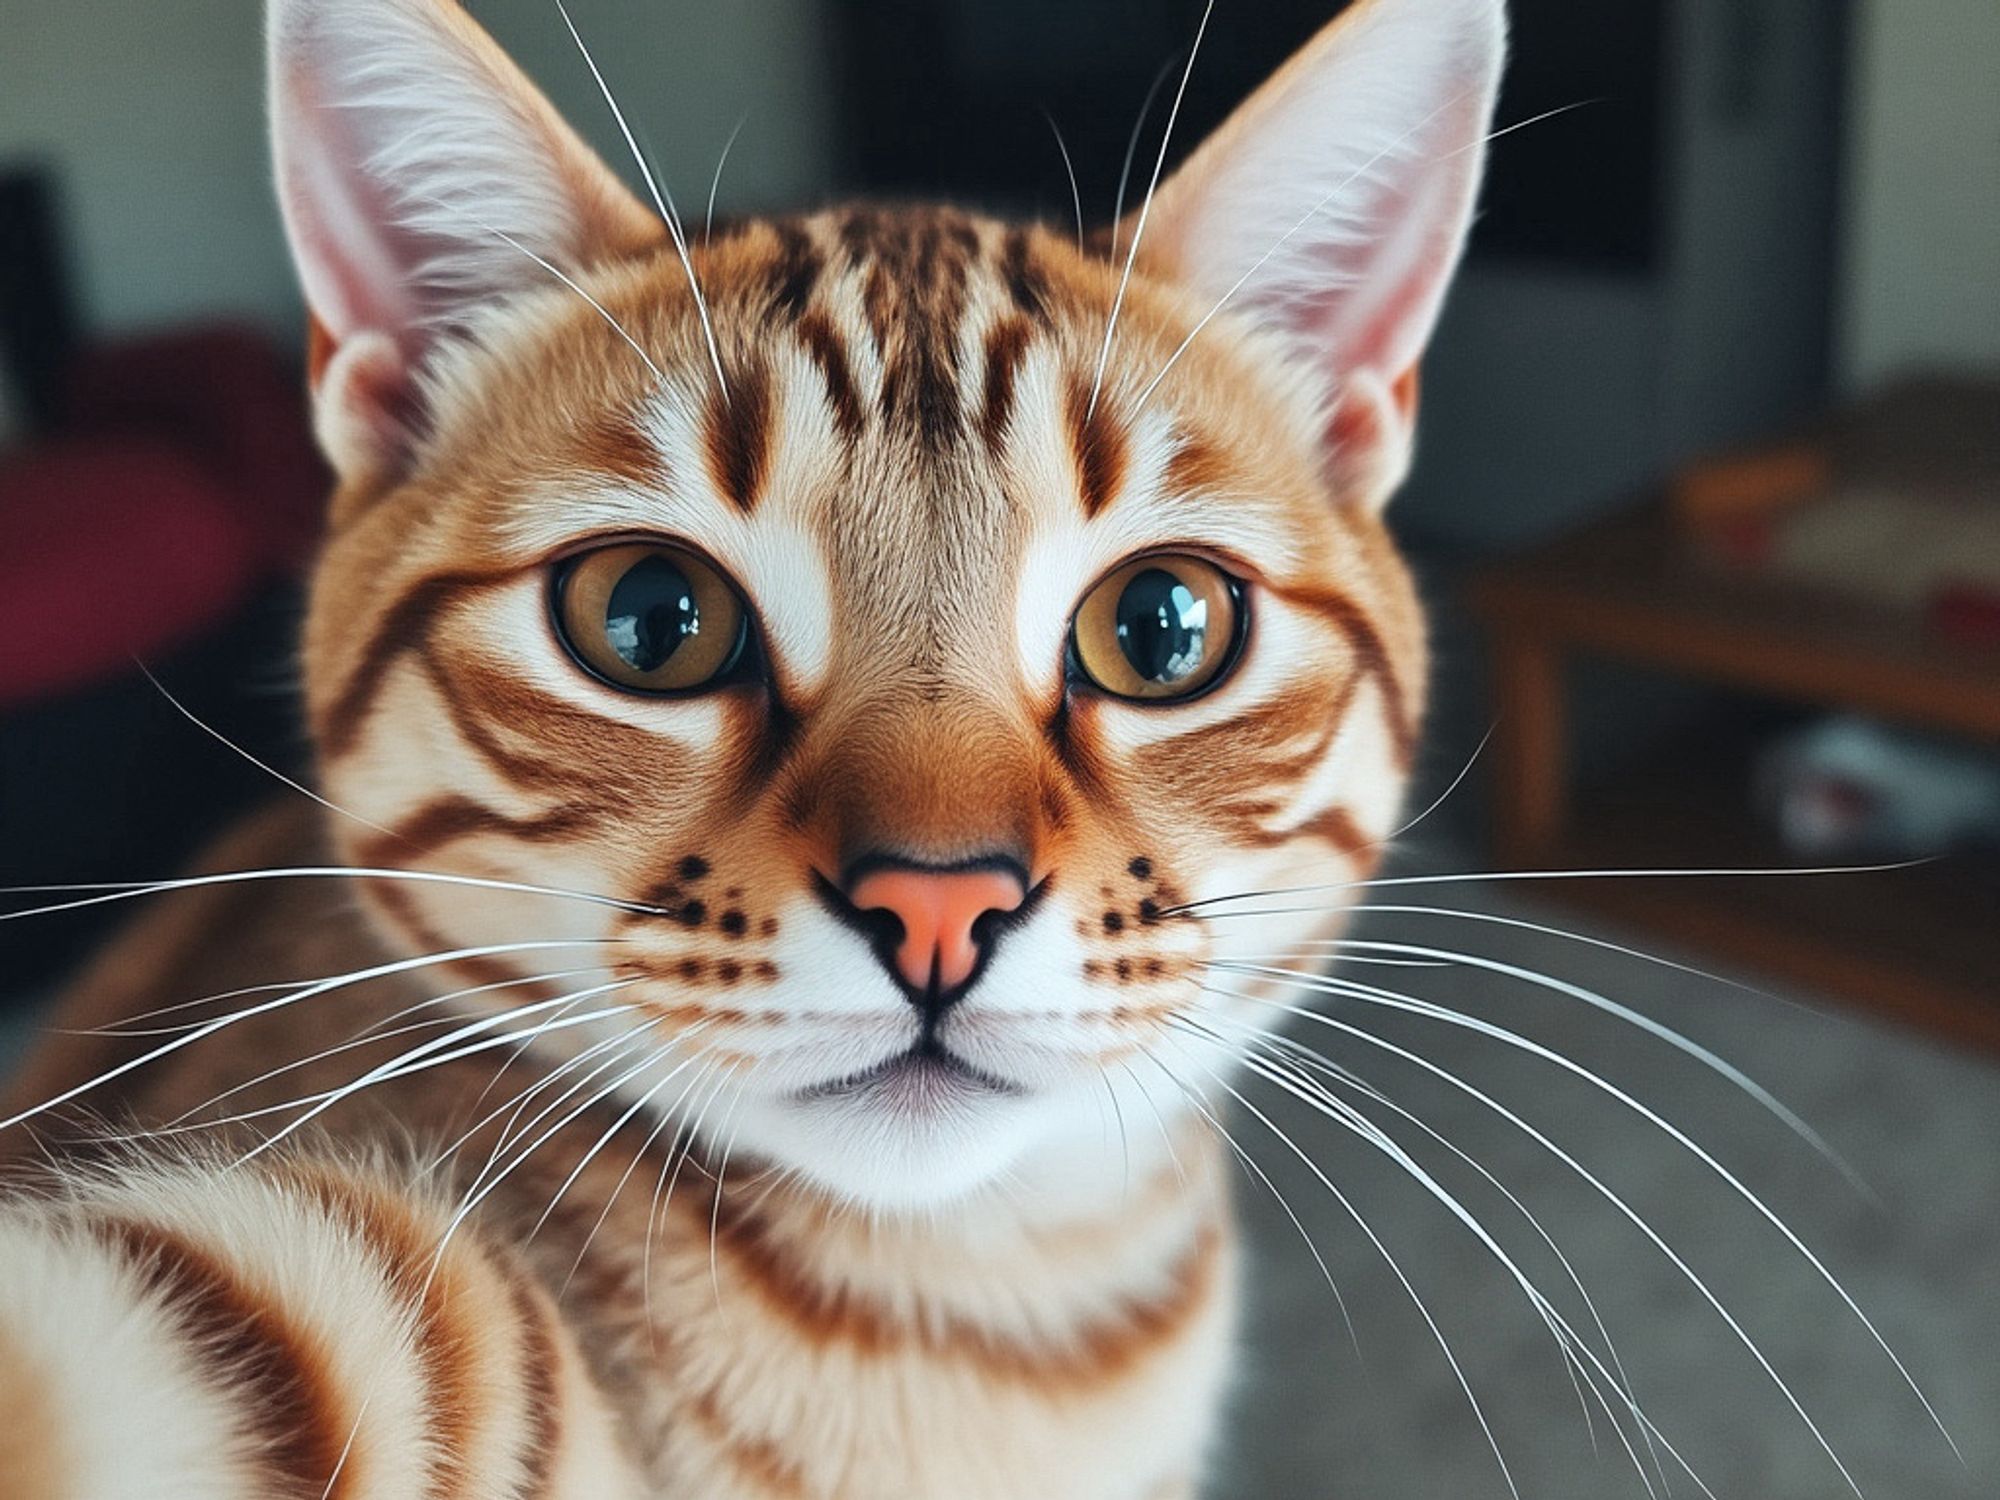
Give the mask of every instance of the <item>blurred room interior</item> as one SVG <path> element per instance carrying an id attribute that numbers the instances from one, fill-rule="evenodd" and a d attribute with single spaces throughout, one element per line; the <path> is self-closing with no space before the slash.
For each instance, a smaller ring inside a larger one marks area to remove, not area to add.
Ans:
<path id="1" fill-rule="evenodd" d="M 1856 1152 L 1892 1178 L 1912 1154 L 1985 1141 L 1981 1175 L 1959 1185 L 1902 1331 L 1961 1416 L 1991 1425 L 2000 1376 L 1942 1317 L 1955 1304 L 1992 1335 L 2000 1173 L 1992 1057 L 2000 1051 L 2000 99 L 2000 6 L 1981 0 L 1516 0 L 1517 51 L 1483 224 L 1425 376 L 1421 459 L 1395 516 L 1436 613 L 1436 701 L 1409 868 L 1683 870 L 1925 864 L 1864 875 L 1723 880 L 1575 880 L 1531 886 L 1523 911 L 1784 990 L 1818 1008 L 1806 1017 L 1695 980 L 1574 959 L 1600 988 L 1623 983 L 1738 1064 L 1791 1068 L 1837 1112 L 1871 1089 L 1850 1119 Z M 307 774 L 291 686 L 297 578 L 324 483 L 301 412 L 302 320 L 263 161 L 259 39 L 252 0 L 10 6 L 0 48 L 0 885 L 139 879 L 172 874 L 232 811 L 280 789 L 216 737 L 292 774 Z M 1166 110 L 1149 92 L 1186 47 L 1200 4 L 1130 0 L 575 0 L 574 9 L 689 217 L 868 195 L 942 195 L 1008 212 L 1101 222 L 1144 190 Z M 1335 9 L 1329 0 L 1224 0 L 1193 80 L 1168 164 Z M 617 141 L 549 0 L 476 0 L 472 8 L 615 164 Z M 0 928 L 0 1005 L 41 996 L 111 919 L 90 913 Z M 1392 1495 L 1391 1390 L 1312 1439 L 1314 1454 L 1380 1450 L 1380 1470 L 1352 1493 Z M 1810 1452 L 1780 1438 L 1743 1458 L 1738 1494 L 1814 1495 Z M 1274 1433 L 1229 1493 L 1299 1497 Z M 1895 1257 L 1843 1216 L 1830 1233 L 1897 1298 Z M 1944 1480 L 1885 1479 L 1882 1496 L 1973 1495 Z M 1605 1495 L 1552 1460 L 1541 1494 Z M 1274 1393 L 1308 1427 L 1326 1385 Z M 1831 1405 L 1866 1427 L 1871 1395 Z M 1427 1492 L 1487 1494 L 1488 1475 Z"/>

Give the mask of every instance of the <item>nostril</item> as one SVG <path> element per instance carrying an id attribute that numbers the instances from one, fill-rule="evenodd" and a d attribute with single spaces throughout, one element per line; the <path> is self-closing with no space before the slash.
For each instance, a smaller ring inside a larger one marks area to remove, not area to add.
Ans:
<path id="1" fill-rule="evenodd" d="M 845 882 L 844 896 L 861 920 L 878 925 L 878 946 L 904 984 L 918 994 L 949 994 L 962 988 L 973 975 L 1000 919 L 1020 908 L 1028 895 L 1025 877 L 1011 862 L 991 861 L 959 867 L 938 867 L 877 858 L 860 863 Z M 891 920 L 899 930 L 890 939 L 885 926 Z"/>

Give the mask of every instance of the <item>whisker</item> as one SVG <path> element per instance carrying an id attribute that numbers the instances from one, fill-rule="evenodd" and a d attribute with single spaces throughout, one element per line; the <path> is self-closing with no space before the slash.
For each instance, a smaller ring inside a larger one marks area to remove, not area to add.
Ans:
<path id="1" fill-rule="evenodd" d="M 620 338 L 641 360 L 655 377 L 664 384 L 667 378 L 648 352 L 595 296 L 560 268 L 504 231 L 467 212 L 461 205 L 432 197 L 432 202 L 441 208 L 458 215 L 527 258 L 584 301 Z"/>
<path id="2" fill-rule="evenodd" d="M 712 178 L 704 215 L 703 242 L 705 249 L 711 244 L 716 204 L 724 169 L 732 151 L 747 122 L 747 113 L 738 118 L 720 153 Z"/>
<path id="3" fill-rule="evenodd" d="M 1119 1103 L 1107 1068 L 1100 1064 L 1098 1071 L 1119 1130 L 1122 1162 L 1121 1200 L 1129 1200 L 1131 1191 L 1131 1155 L 1129 1134 L 1122 1109 Z"/>
<path id="4" fill-rule="evenodd" d="M 273 767 L 202 719 L 165 686 L 144 661 L 135 656 L 131 659 L 143 676 L 181 716 L 255 768 L 325 809 L 388 836 L 397 837 L 394 831 L 346 809 Z"/>
<path id="5" fill-rule="evenodd" d="M 1877 864 L 1805 867 L 1697 868 L 1654 868 L 1473 872 L 1446 874 L 1384 877 L 1237 893 L 1188 902 L 1161 912 L 1163 916 L 1198 914 L 1209 908 L 1239 901 L 1279 899 L 1286 897 L 1422 886 L 1594 879 L 1663 879 L 1766 878 L 1882 874 L 1917 868 L 1937 862 L 1935 857 Z M 1309 914 L 1322 907 L 1268 908 L 1257 915 Z"/>
<path id="6" fill-rule="evenodd" d="M 542 1228 L 568 1190 L 581 1176 L 595 1156 L 673 1080 L 692 1060 L 692 1056 L 666 1073 L 664 1077 L 640 1093 L 624 1111 L 616 1117 L 599 1138 L 585 1153 L 559 1187 L 527 1236 L 531 1241 Z M 714 1024 L 714 1017 L 696 1023 L 676 1034 L 664 1047 L 657 1049 L 650 1061 L 660 1063 L 690 1035 Z"/>
<path id="7" fill-rule="evenodd" d="M 1283 1193 L 1262 1167 L 1207 1106 L 1206 1102 L 1156 1056 L 1148 1053 L 1147 1057 L 1183 1095 L 1188 1103 L 1230 1150 L 1240 1165 L 1270 1193 L 1306 1246 L 1334 1298 L 1350 1347 L 1365 1372 L 1368 1366 L 1344 1294 L 1311 1233 Z"/>
<path id="8" fill-rule="evenodd" d="M 1072 194 L 1079 255 L 1085 252 L 1086 236 L 1080 188 L 1069 149 L 1054 115 L 1044 107 L 1041 112 L 1049 126 L 1059 149 Z"/>
<path id="9" fill-rule="evenodd" d="M 1406 145 L 1437 119 L 1471 96 L 1468 90 L 1445 102 L 1387 144 L 1324 195 L 1237 279 L 1196 323 L 1137 398 L 1135 409 L 1143 406 L 1213 319 L 1221 314 L 1242 289 L 1290 239 L 1333 203 L 1337 197 Z"/>
<path id="10" fill-rule="evenodd" d="M 1117 1064 L 1131 1080 L 1143 1099 L 1158 1129 L 1164 1146 L 1183 1191 L 1188 1187 L 1189 1181 L 1183 1164 L 1173 1143 L 1173 1139 L 1164 1119 L 1144 1084 L 1143 1080 L 1127 1061 L 1120 1059 Z"/>
<path id="11" fill-rule="evenodd" d="M 650 1274 L 651 1248 L 657 1237 L 683 1168 L 696 1147 L 701 1127 L 727 1079 L 719 1064 L 704 1069 L 704 1075 L 713 1081 L 692 1118 L 670 1143 L 668 1156 L 662 1163 L 649 1216 L 645 1252 L 642 1256 L 642 1303 L 650 1339 L 657 1339 L 657 1325 L 654 1320 Z"/>
<path id="12" fill-rule="evenodd" d="M 592 941 L 574 941 L 488 945 L 384 963 L 313 983 L 302 989 L 223 1016 L 114 1067 L 35 1106 L 0 1121 L 1 1131 L 62 1105 L 102 1085 L 152 1063 L 238 1022 L 356 984 L 442 962 L 556 948 L 599 946 Z"/>
<path id="13" fill-rule="evenodd" d="M 1463 103 L 1470 94 L 1468 90 L 1447 101 L 1388 144 L 1320 199 L 1226 290 L 1222 297 L 1201 317 L 1134 402 L 1135 408 L 1143 406 L 1201 333 L 1289 240 L 1332 204 L 1333 200 L 1410 142 L 1444 114 Z M 1523 129 L 1599 101 L 1584 100 L 1543 113 L 1492 132 L 1483 139 L 1439 156 L 1438 161 L 1446 161 Z"/>
<path id="14" fill-rule="evenodd" d="M 435 1017 L 386 1030 L 381 1029 L 418 1012 L 482 994 L 522 985 L 548 983 L 596 971 L 592 969 L 573 969 L 485 983 L 418 1002 L 374 1023 L 353 1038 L 273 1068 L 230 1087 L 175 1117 L 167 1123 L 174 1126 L 214 1108 L 227 1099 L 271 1082 L 286 1073 L 323 1062 L 348 1051 L 375 1044 L 428 1027 L 453 1024 L 457 1018 L 450 1015 Z"/>
<path id="15" fill-rule="evenodd" d="M 1100 351 L 1086 416 L 1094 416 L 1100 397 L 1116 329 L 1185 94 L 1213 12 L 1215 0 L 1207 0 L 1166 123 L 1151 179 L 1134 228 L 1133 239 L 1126 256 Z"/>
<path id="16" fill-rule="evenodd" d="M 1460 788 L 1477 764 L 1490 744 L 1497 726 L 1489 726 L 1459 771 L 1445 788 L 1422 812 L 1385 836 L 1371 847 L 1378 849 L 1385 848 L 1410 832 L 1439 810 Z"/>
<path id="17" fill-rule="evenodd" d="M 261 880 L 302 879 L 376 879 L 420 884 L 431 883 L 511 893 L 557 897 L 606 907 L 638 915 L 671 916 L 667 909 L 621 898 L 486 877 L 399 868 L 328 865 L 230 871 L 197 876 L 141 881 L 37 884 L 0 887 L 0 895 L 19 895 L 93 892 L 97 894 L 70 901 L 0 913 L 0 923 L 45 916 L 151 895 Z"/>
<path id="18" fill-rule="evenodd" d="M 599 1053 L 620 1048 L 629 1048 L 633 1040 L 631 1034 L 620 1034 L 603 1038 L 564 1060 L 556 1067 L 536 1077 L 525 1087 L 482 1116 L 448 1145 L 436 1152 L 423 1172 L 427 1176 L 436 1172 L 490 1125 L 511 1111 L 511 1118 L 499 1129 L 497 1150 L 501 1149 L 534 1096 L 575 1073 Z M 541 1030 L 535 1027 L 522 1042 L 514 1055 L 516 1060 Z M 489 1091 L 515 1059 L 507 1059 L 488 1086 Z M 491 1167 L 494 1158 L 490 1157 L 478 1176 Z M 471 1107 L 476 1109 L 485 1096 L 483 1092 Z"/>
<path id="19" fill-rule="evenodd" d="M 1429 1018 L 1459 1028 L 1468 1029 L 1533 1056 L 1579 1078 L 1652 1124 L 1693 1156 L 1776 1229 L 1848 1308 L 1898 1373 L 1956 1455 L 1961 1452 L 1924 1391 L 1854 1298 L 1790 1226 L 1709 1151 L 1643 1102 L 1571 1058 L 1504 1027 L 1430 1002 L 1352 981 L 1316 980 L 1294 974 L 1289 977 L 1308 980 L 1308 987 Z M 1858 1495 L 1859 1490 L 1818 1428 L 1731 1313 L 1711 1294 L 1706 1298 L 1778 1386 Z M 1308 1009 L 1243 995 L 1245 999 L 1309 1017 L 1319 1014 Z M 1642 1230 L 1684 1270 L 1686 1264 L 1643 1223 Z M 1249 971 L 1284 976 L 1290 971 L 1260 970 L 1253 965 Z"/>
<path id="20" fill-rule="evenodd" d="M 1145 125 L 1159 93 L 1173 72 L 1173 62 L 1171 56 L 1156 72 L 1148 87 L 1128 138 L 1114 200 L 1114 209 L 1111 221 L 1111 252 L 1114 258 L 1118 253 L 1127 189 Z"/>
<path id="21" fill-rule="evenodd" d="M 1567 1254 L 1539 1218 L 1493 1171 L 1418 1115 L 1351 1070 L 1334 1063 L 1294 1038 L 1247 1023 L 1210 1015 L 1209 1022 L 1233 1025 L 1265 1046 L 1281 1050 L 1301 1068 L 1316 1071 L 1367 1096 L 1396 1114 L 1465 1164 L 1506 1198 L 1552 1253 L 1581 1300 L 1607 1352 L 1626 1403 L 1636 1405 L 1635 1390 L 1617 1346 L 1595 1302 Z M 1364 1040 L 1423 1064 L 1428 1070 L 1449 1079 L 1495 1109 L 1501 1108 L 1445 1071 L 1359 1029 L 1342 1026 Z M 1235 991 L 1216 989 L 1213 993 L 1240 1000 L 1252 999 Z M 1652 1435 L 1642 1429 L 1642 1435 L 1651 1451 Z M 1658 1474 L 1664 1488 L 1668 1480 L 1663 1470 Z"/>
<path id="22" fill-rule="evenodd" d="M 719 390 L 727 401 L 729 394 L 716 335 L 676 211 L 641 149 L 622 110 L 572 18 L 564 0 L 555 0 L 555 7 L 607 105 L 664 222 L 684 270 L 696 306 Z"/>
<path id="23" fill-rule="evenodd" d="M 1388 1158 L 1458 1220 L 1519 1287 L 1562 1351 L 1566 1367 L 1579 1371 L 1611 1418 L 1610 1404 L 1584 1360 L 1615 1387 L 1616 1382 L 1596 1354 L 1480 1222 L 1464 1205 L 1365 1114 L 1330 1096 L 1324 1104 L 1300 1088 L 1290 1070 L 1268 1066 L 1255 1056 L 1242 1059 L 1254 1072 L 1337 1123 Z M 1307 1153 L 1234 1087 L 1218 1076 L 1217 1081 L 1240 1105 L 1256 1116 L 1337 1193 Z M 1622 1399 L 1637 1424 L 1650 1431 L 1710 1500 L 1715 1500 L 1705 1483 L 1636 1404 Z M 1650 1495 L 1654 1487 L 1615 1418 L 1612 1424 Z M 1212 1043 L 1235 1055 L 1226 1042 L 1210 1037 Z"/>
<path id="24" fill-rule="evenodd" d="M 585 1237 L 559 1290 L 559 1295 L 566 1292 L 638 1165 L 647 1157 L 660 1134 L 671 1125 L 678 1135 L 679 1123 L 678 1111 L 703 1075 L 698 1071 L 685 1085 L 673 1103 L 658 1111 L 658 1118 L 646 1134 L 612 1190 L 591 1229 Z M 698 1063 L 713 1049 L 704 1045 L 692 1053 L 667 1076 L 669 1080 L 683 1070 Z M 685 1041 L 693 1028 L 679 1035 L 666 1051 Z M 650 1238 L 647 1247 L 650 1252 Z"/>
<path id="25" fill-rule="evenodd" d="M 1211 1079 L 1298 1157 L 1368 1239 L 1406 1292 L 1439 1346 L 1495 1458 L 1513 1500 L 1521 1500 L 1519 1490 L 1491 1425 L 1451 1344 L 1397 1260 L 1347 1196 L 1295 1141 L 1222 1077 L 1204 1066 Z M 1188 1026 L 1184 1033 L 1199 1036 L 1199 1030 Z"/>
<path id="26" fill-rule="evenodd" d="M 396 1059 L 372 1068 L 350 1083 L 331 1091 L 327 1098 L 238 1159 L 241 1165 L 275 1146 L 315 1118 L 372 1085 L 437 1065 L 433 1056 L 473 1037 L 482 1036 L 512 1021 L 557 1007 L 572 1005 L 579 999 L 614 993 L 640 982 L 630 978 L 595 986 L 568 997 L 502 1011 L 470 1021 L 448 1033 L 405 1051 Z M 427 1059 L 424 1068 L 411 1069 L 410 1065 Z"/>
<path id="27" fill-rule="evenodd" d="M 430 1274 L 434 1277 L 452 1238 L 459 1226 L 517 1170 L 545 1145 L 573 1123 L 613 1095 L 629 1081 L 655 1062 L 654 1058 L 646 1057 L 618 1076 L 516 1153 L 515 1157 L 482 1185 L 476 1185 L 464 1195 L 442 1234 L 434 1256 Z M 646 1026 L 636 1029 L 631 1040 L 636 1044 L 642 1040 Z"/>
<path id="28" fill-rule="evenodd" d="M 1881 1201 L 1858 1172 L 1817 1130 L 1751 1075 L 1673 1027 L 1588 988 L 1496 960 L 1418 945 L 1382 944 L 1381 953 L 1405 956 L 1415 961 L 1470 966 L 1511 977 L 1579 1001 L 1652 1036 L 1694 1060 L 1744 1093 L 1833 1166 L 1860 1194 L 1877 1203 Z M 1422 906 L 1372 905 L 1365 910 L 1391 914 L 1432 915 L 1525 930 L 1578 942 L 1751 993 L 1763 993 L 1717 975 L 1631 947 L 1530 921 L 1499 915 Z M 1376 947 L 1365 939 L 1342 939 L 1342 947 Z"/>
<path id="29" fill-rule="evenodd" d="M 714 1302 L 719 1313 L 722 1309 L 722 1297 L 719 1268 L 719 1223 L 728 1167 L 737 1139 L 736 1132 L 730 1132 L 726 1139 L 714 1181 L 709 1228 L 709 1269 Z M 718 1137 L 727 1132 L 744 1097 L 744 1090 L 739 1087 L 717 1130 Z M 736 1068 L 732 1063 L 726 1080 L 733 1083 L 736 1076 Z"/>
<path id="30" fill-rule="evenodd" d="M 530 1038 L 630 1013 L 638 1006 L 616 1006 L 557 1021 L 547 1019 L 525 1032 L 510 1033 L 463 1046 L 442 1054 L 422 1058 L 384 1074 L 373 1082 L 390 1082 L 517 1042 L 525 1035 Z M 124 1136 L 99 1136 L 103 1140 L 130 1142 L 224 1129 L 334 1101 L 341 1090 L 333 1089 L 216 1118 L 155 1128 Z"/>

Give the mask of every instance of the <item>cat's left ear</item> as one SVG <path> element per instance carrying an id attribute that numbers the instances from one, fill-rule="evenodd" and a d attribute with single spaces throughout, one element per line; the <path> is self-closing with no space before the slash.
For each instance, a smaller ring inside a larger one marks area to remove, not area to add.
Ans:
<path id="1" fill-rule="evenodd" d="M 364 485 L 394 477 L 423 429 L 421 372 L 435 346 L 497 299 L 598 263 L 643 251 L 665 232 L 455 0 L 268 0 L 270 111 L 279 200 L 312 319 L 311 375 L 318 436 L 344 481 Z"/>
<path id="2" fill-rule="evenodd" d="M 1141 247 L 1146 264 L 1279 335 L 1328 392 L 1331 477 L 1344 500 L 1372 507 L 1383 505 L 1408 473 L 1414 442 L 1418 365 L 1470 230 L 1504 58 L 1506 28 L 1502 0 L 1360 0 L 1298 53 L 1197 150 L 1157 195 Z"/>

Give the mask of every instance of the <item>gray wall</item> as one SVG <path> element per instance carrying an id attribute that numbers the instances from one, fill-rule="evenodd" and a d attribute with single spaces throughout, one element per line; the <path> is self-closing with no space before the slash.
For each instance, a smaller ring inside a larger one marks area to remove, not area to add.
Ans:
<path id="1" fill-rule="evenodd" d="M 1973 368 L 2000 373 L 2000 4 L 1993 0 L 1866 0 L 1860 31 L 1850 129 L 1851 182 L 1842 349 L 1843 376 L 1856 388 L 1910 367 Z"/>
<path id="2" fill-rule="evenodd" d="M 0 157 L 27 155 L 53 160 L 61 170 L 86 315 L 100 331 L 119 331 L 215 312 L 243 312 L 291 338 L 300 320 L 270 189 L 263 142 L 261 8 L 257 0 L 23 0 L 8 5 L 0 35 Z M 717 155 L 739 116 L 746 122 L 723 185 L 723 203 L 743 207 L 817 196 L 826 191 L 828 83 L 814 0 L 572 0 L 573 13 L 684 207 L 700 212 Z M 550 0 L 474 0 L 472 8 L 613 162 L 614 132 Z"/>

